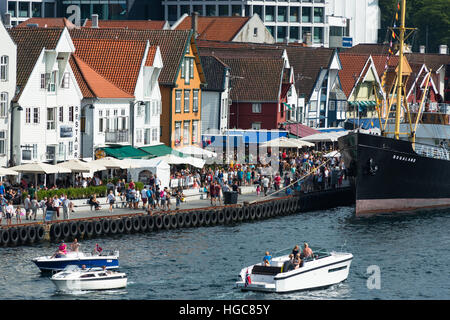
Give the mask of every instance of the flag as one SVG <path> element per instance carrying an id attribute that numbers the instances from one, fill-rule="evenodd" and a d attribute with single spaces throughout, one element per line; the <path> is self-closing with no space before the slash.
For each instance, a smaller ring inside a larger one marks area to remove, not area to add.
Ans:
<path id="1" fill-rule="evenodd" d="M 95 247 L 95 250 L 100 253 L 102 252 L 102 248 L 98 245 L 98 242 Z"/>
<path id="2" fill-rule="evenodd" d="M 248 267 L 247 269 L 245 279 L 245 287 L 247 287 L 250 283 L 251 285 L 251 277 L 249 273 L 248 272 Z"/>

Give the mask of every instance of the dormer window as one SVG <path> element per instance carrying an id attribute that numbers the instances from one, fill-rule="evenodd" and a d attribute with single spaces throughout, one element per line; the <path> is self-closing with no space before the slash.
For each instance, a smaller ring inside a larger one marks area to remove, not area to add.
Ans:
<path id="1" fill-rule="evenodd" d="M 0 57 L 0 81 L 8 81 L 8 69 L 9 57 L 5 55 L 4 55 Z"/>

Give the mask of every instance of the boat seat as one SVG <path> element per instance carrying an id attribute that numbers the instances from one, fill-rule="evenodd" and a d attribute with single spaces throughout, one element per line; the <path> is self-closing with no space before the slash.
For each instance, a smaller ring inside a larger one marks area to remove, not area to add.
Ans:
<path id="1" fill-rule="evenodd" d="M 281 273 L 281 267 L 267 266 L 254 265 L 252 270 L 252 274 L 267 275 L 275 275 L 279 273 Z"/>

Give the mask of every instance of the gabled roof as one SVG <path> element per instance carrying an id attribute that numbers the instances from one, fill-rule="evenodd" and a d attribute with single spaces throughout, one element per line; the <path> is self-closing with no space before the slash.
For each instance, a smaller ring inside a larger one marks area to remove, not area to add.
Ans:
<path id="1" fill-rule="evenodd" d="M 105 79 L 130 95 L 134 96 L 137 81 L 143 61 L 147 43 L 146 41 L 121 40 L 103 39 L 72 39 L 76 49 L 76 55 Z M 95 77 L 96 81 L 100 78 Z"/>
<path id="2" fill-rule="evenodd" d="M 215 55 L 221 57 L 245 57 L 252 58 L 256 57 L 265 58 L 283 58 L 284 49 L 275 47 L 273 46 L 269 47 L 259 46 L 253 46 L 249 47 L 245 46 L 227 47 L 216 47 L 204 46 L 209 45 L 197 40 L 198 47 L 201 55 Z"/>
<path id="3" fill-rule="evenodd" d="M 232 41 L 245 24 L 249 21 L 250 17 L 230 16 L 199 16 L 197 30 L 198 35 L 197 39 L 202 40 Z M 174 25 L 176 30 L 190 30 L 192 26 L 192 16 L 183 16 Z"/>
<path id="4" fill-rule="evenodd" d="M 223 62 L 227 64 L 231 69 L 232 83 L 231 98 L 233 101 L 248 102 L 279 102 L 284 65 L 283 60 L 279 59 L 255 58 L 222 58 Z"/>
<path id="5" fill-rule="evenodd" d="M 36 18 L 30 18 L 22 22 L 14 28 L 31 28 L 27 25 L 32 24 L 37 24 L 38 28 L 43 28 L 62 27 L 60 28 L 66 27 L 69 29 L 77 28 L 77 26 L 69 21 L 68 19 L 64 18 L 40 18 L 34 17 Z"/>
<path id="6" fill-rule="evenodd" d="M 359 44 L 347 49 L 346 48 L 343 52 L 347 53 L 356 54 L 370 54 L 387 55 L 389 52 L 389 44 Z"/>
<path id="7" fill-rule="evenodd" d="M 159 77 L 159 83 L 163 85 L 174 85 L 180 68 L 181 62 L 187 46 L 190 42 L 191 38 L 191 32 L 187 30 L 137 30 L 113 28 L 83 28 L 79 29 L 73 29 L 70 33 L 73 39 L 105 39 L 128 40 L 132 40 L 149 41 L 150 46 L 159 46 L 161 51 L 162 60 L 164 64 Z"/>
<path id="8" fill-rule="evenodd" d="M 12 101 L 18 101 L 25 86 L 37 62 L 37 61 L 43 50 L 53 50 L 55 49 L 64 30 L 63 28 L 12 28 L 8 30 L 11 37 L 17 46 L 17 57 L 16 94 Z"/>
<path id="9" fill-rule="evenodd" d="M 133 98 L 134 96 L 124 91 L 118 87 L 98 73 L 91 67 L 87 63 L 82 60 L 75 54 L 73 54 L 70 59 L 70 64 L 80 88 L 84 98 Z"/>
<path id="10" fill-rule="evenodd" d="M 168 28 L 168 22 L 163 20 L 98 20 L 98 24 L 99 28 L 120 28 L 127 29 L 148 30 L 162 30 Z M 92 27 L 92 19 L 86 19 L 82 27 Z"/>
<path id="11" fill-rule="evenodd" d="M 340 55 L 340 59 L 342 67 L 342 70 L 339 71 L 339 79 L 340 79 L 343 91 L 347 97 L 351 97 L 350 96 L 359 78 L 363 78 L 367 72 L 369 68 L 369 56 L 357 54 L 341 53 Z"/>
<path id="12" fill-rule="evenodd" d="M 443 66 L 450 65 L 450 55 L 440 54 L 431 54 L 411 53 L 407 53 L 409 54 L 405 54 L 405 55 L 410 63 L 417 63 L 424 64 L 429 68 L 436 72 L 437 71 Z"/>
<path id="13" fill-rule="evenodd" d="M 230 67 L 227 65 L 218 58 L 214 56 L 210 55 L 206 56 L 200 55 L 201 61 L 205 75 L 207 86 L 204 90 L 211 91 L 224 91 L 226 70 Z"/>

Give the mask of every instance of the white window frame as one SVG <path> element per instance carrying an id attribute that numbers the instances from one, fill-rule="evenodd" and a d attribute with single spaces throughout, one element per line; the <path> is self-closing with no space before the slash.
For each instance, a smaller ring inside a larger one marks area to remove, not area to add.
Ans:
<path id="1" fill-rule="evenodd" d="M 0 57 L 0 81 L 8 81 L 9 77 L 9 56 L 5 55 L 4 55 Z"/>
<path id="2" fill-rule="evenodd" d="M 2 118 L 7 116 L 8 106 L 9 101 L 8 98 L 8 92 L 1 92 L 0 95 L 0 117 Z"/>
<path id="3" fill-rule="evenodd" d="M 183 112 L 185 113 L 189 113 L 190 111 L 190 89 L 185 89 L 183 93 Z"/>
<path id="4" fill-rule="evenodd" d="M 197 89 L 194 89 L 193 92 L 193 110 L 191 111 L 196 112 L 198 112 L 199 100 L 199 92 L 201 92 Z"/>
<path id="5" fill-rule="evenodd" d="M 175 90 L 175 113 L 181 113 L 181 102 L 182 90 Z"/>
<path id="6" fill-rule="evenodd" d="M 69 72 L 65 72 L 63 75 L 62 83 L 61 87 L 65 89 L 69 89 L 70 79 L 70 74 Z"/>
<path id="7" fill-rule="evenodd" d="M 262 104 L 260 103 L 253 103 L 252 106 L 252 113 L 262 113 Z"/>
<path id="8" fill-rule="evenodd" d="M 6 136 L 6 131 L 2 130 L 1 132 L 0 130 L 0 153 L 1 155 L 5 155 L 6 153 L 6 140 L 7 134 Z"/>
<path id="9" fill-rule="evenodd" d="M 56 108 L 54 107 L 50 108 L 47 108 L 47 130 L 56 130 Z M 51 118 L 53 119 L 50 119 Z"/>
<path id="10" fill-rule="evenodd" d="M 183 143 L 184 145 L 188 145 L 189 144 L 190 136 L 190 131 L 189 133 L 190 125 L 191 125 L 189 120 L 183 122 Z"/>
<path id="11" fill-rule="evenodd" d="M 34 107 L 33 110 L 33 124 L 39 124 L 40 122 L 40 108 L 38 107 Z"/>

